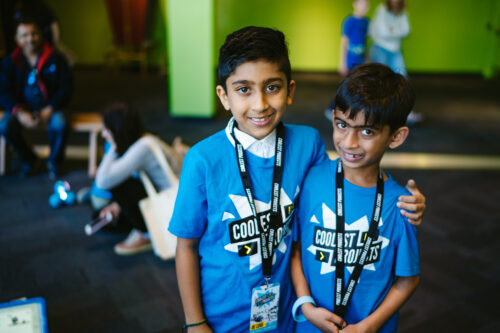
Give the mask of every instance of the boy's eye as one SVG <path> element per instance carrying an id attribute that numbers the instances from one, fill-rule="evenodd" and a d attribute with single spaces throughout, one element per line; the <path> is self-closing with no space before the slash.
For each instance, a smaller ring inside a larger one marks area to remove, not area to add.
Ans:
<path id="1" fill-rule="evenodd" d="M 266 88 L 268 92 L 275 92 L 279 91 L 281 87 L 279 85 L 271 84 L 273 85 L 268 85 Z"/>
<path id="2" fill-rule="evenodd" d="M 342 122 L 337 122 L 336 125 L 339 129 L 344 129 L 346 128 L 346 124 Z"/>
<path id="3" fill-rule="evenodd" d="M 250 89 L 247 87 L 244 86 L 242 87 L 237 88 L 237 92 L 244 94 L 247 94 L 248 93 Z"/>
<path id="4" fill-rule="evenodd" d="M 370 136 L 375 134 L 376 133 L 372 130 L 370 129 L 366 129 L 366 128 L 362 130 L 362 134 L 366 136 Z"/>

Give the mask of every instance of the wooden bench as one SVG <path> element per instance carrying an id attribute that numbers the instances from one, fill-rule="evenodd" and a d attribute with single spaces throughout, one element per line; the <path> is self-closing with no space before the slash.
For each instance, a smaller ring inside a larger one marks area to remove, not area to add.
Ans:
<path id="1" fill-rule="evenodd" d="M 88 171 L 89 175 L 94 175 L 97 167 L 98 141 L 98 136 L 103 127 L 100 114 L 93 112 L 83 113 L 85 112 L 75 112 L 70 114 L 70 124 L 72 131 L 79 132 L 85 132 L 89 133 L 88 167 Z M 0 176 L 6 173 L 6 142 L 4 137 L 0 135 Z M 42 146 L 35 146 L 35 151 L 48 150 L 48 147 Z M 0 119 L 3 117 L 4 111 L 0 111 Z"/>

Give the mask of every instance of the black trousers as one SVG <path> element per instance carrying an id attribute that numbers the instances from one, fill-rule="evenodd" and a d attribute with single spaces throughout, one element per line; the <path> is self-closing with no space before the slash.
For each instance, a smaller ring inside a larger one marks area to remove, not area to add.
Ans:
<path id="1" fill-rule="evenodd" d="M 147 231 L 146 225 L 139 208 L 139 201 L 147 196 L 147 195 L 141 181 L 135 178 L 130 177 L 124 182 L 110 190 L 113 196 L 113 201 L 115 201 L 121 206 L 121 213 L 118 222 L 120 226 L 137 229 L 143 232 Z"/>

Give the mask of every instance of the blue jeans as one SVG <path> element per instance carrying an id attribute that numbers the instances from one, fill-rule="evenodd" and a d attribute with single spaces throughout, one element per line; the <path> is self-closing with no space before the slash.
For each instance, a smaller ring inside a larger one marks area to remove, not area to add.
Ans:
<path id="1" fill-rule="evenodd" d="M 397 52 L 392 52 L 385 49 L 377 45 L 373 44 L 370 50 L 370 58 L 372 62 L 381 63 L 389 67 L 395 72 L 407 77 L 407 73 L 403 57 L 401 51 Z"/>
<path id="2" fill-rule="evenodd" d="M 49 141 L 50 153 L 48 161 L 56 166 L 60 166 L 64 160 L 64 156 L 69 127 L 68 127 L 66 119 L 62 111 L 54 111 L 47 125 L 47 133 Z M 9 143 L 19 156 L 23 163 L 34 163 L 36 156 L 26 141 L 23 135 L 23 128 L 16 116 L 13 116 L 9 113 L 5 113 L 3 117 L 0 121 L 0 135 L 4 136 Z"/>

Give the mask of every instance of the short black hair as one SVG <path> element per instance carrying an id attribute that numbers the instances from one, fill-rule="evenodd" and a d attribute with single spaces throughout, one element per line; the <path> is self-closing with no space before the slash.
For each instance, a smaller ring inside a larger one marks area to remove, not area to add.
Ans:
<path id="1" fill-rule="evenodd" d="M 403 76 L 394 72 L 388 67 L 382 64 L 376 63 L 367 63 L 359 66 L 350 71 L 339 87 L 335 99 L 335 108 L 344 113 L 348 113 L 349 119 L 354 119 L 359 111 L 363 111 L 367 125 L 389 125 L 391 133 L 397 129 L 405 125 L 408 115 L 413 108 L 415 98 L 413 90 L 408 80 Z"/>
<path id="2" fill-rule="evenodd" d="M 23 15 L 14 21 L 14 33 L 16 36 L 18 28 L 21 25 L 27 25 L 31 24 L 35 26 L 40 33 L 41 35 L 41 29 L 38 22 L 36 21 L 34 17 L 27 15 Z"/>
<path id="3" fill-rule="evenodd" d="M 232 33 L 227 36 L 225 42 L 220 48 L 218 70 L 218 82 L 226 91 L 226 81 L 228 77 L 234 73 L 237 67 L 243 63 L 254 61 L 261 59 L 278 64 L 280 71 L 284 73 L 287 79 L 288 84 L 291 79 L 291 67 L 288 54 L 288 49 L 284 35 L 281 31 L 264 27 L 248 26 Z"/>
<path id="4" fill-rule="evenodd" d="M 105 108 L 102 116 L 104 125 L 111 133 L 116 144 L 116 150 L 119 156 L 123 155 L 133 143 L 139 139 L 145 132 L 142 122 L 138 113 L 126 104 L 121 102 L 114 102 Z"/>

